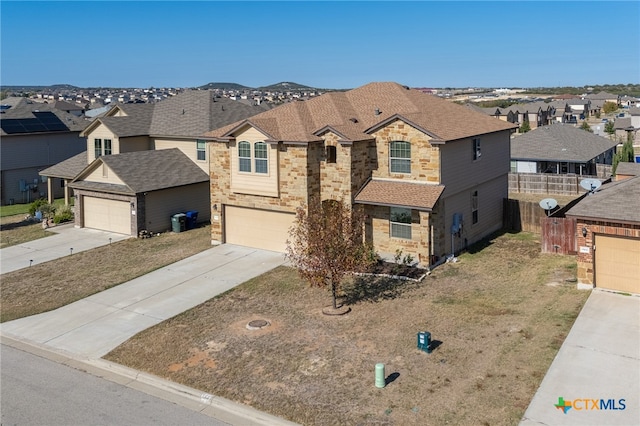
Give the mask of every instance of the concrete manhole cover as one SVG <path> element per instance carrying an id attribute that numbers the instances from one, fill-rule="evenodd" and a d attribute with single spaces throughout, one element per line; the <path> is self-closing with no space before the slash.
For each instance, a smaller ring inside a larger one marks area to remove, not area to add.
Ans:
<path id="1" fill-rule="evenodd" d="M 263 320 L 251 320 L 246 326 L 247 329 L 252 330 L 256 330 L 261 329 L 270 325 L 269 321 Z"/>

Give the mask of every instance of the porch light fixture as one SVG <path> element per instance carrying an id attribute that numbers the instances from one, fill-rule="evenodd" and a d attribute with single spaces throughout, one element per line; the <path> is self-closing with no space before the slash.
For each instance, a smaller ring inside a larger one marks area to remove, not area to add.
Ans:
<path id="1" fill-rule="evenodd" d="M 587 234 L 587 229 L 588 228 L 584 227 L 582 229 L 582 236 L 586 238 Z"/>
<path id="2" fill-rule="evenodd" d="M 218 210 L 218 208 L 217 204 L 214 204 L 213 206 L 213 210 L 216 211 Z"/>

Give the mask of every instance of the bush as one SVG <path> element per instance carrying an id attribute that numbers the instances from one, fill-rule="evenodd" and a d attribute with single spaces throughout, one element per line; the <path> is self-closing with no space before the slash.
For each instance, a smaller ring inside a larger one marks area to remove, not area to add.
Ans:
<path id="1" fill-rule="evenodd" d="M 60 209 L 60 210 L 56 212 L 54 217 L 53 220 L 55 224 L 71 221 L 74 219 L 74 215 L 72 210 L 70 206 L 65 206 Z"/>
<path id="2" fill-rule="evenodd" d="M 37 211 L 42 209 L 42 207 L 48 205 L 48 201 L 44 198 L 41 198 L 36 200 L 32 203 L 31 204 L 28 211 L 31 216 L 34 216 L 36 212 Z"/>

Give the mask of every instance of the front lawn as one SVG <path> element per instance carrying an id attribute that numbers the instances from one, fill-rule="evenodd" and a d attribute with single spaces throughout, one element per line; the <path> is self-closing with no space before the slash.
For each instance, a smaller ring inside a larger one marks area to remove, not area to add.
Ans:
<path id="1" fill-rule="evenodd" d="M 503 234 L 439 267 L 420 282 L 397 281 L 386 278 L 358 277 L 346 287 L 344 296 L 352 310 L 344 316 L 324 316 L 321 309 L 330 304 L 330 291 L 307 286 L 290 267 L 278 268 L 138 335 L 108 354 L 105 358 L 304 424 L 332 425 L 379 424 L 412 425 L 438 424 L 517 425 L 589 294 L 575 289 L 575 262 L 574 257 L 540 254 L 540 242 L 532 234 Z M 436 348 L 429 354 L 417 348 L 417 332 L 430 331 Z M 385 363 L 388 385 L 382 389 L 374 387 L 375 364 Z M 267 327 L 250 329 L 246 325 L 253 320 L 268 321 Z"/>

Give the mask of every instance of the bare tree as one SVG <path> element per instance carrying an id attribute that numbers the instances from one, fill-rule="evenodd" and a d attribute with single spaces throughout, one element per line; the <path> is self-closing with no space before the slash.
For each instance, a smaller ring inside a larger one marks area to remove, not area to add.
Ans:
<path id="1" fill-rule="evenodd" d="M 337 296 L 344 277 L 349 273 L 365 271 L 374 261 L 375 256 L 371 247 L 364 243 L 363 236 L 363 229 L 365 216 L 360 205 L 352 209 L 345 201 L 328 200 L 321 202 L 314 200 L 309 203 L 308 207 L 303 205 L 297 209 L 295 222 L 290 231 L 290 238 L 287 242 L 287 255 L 293 266 L 297 268 L 301 277 L 309 282 L 311 286 L 324 287 L 330 285 L 333 299 L 333 308 L 338 309 Z"/>

